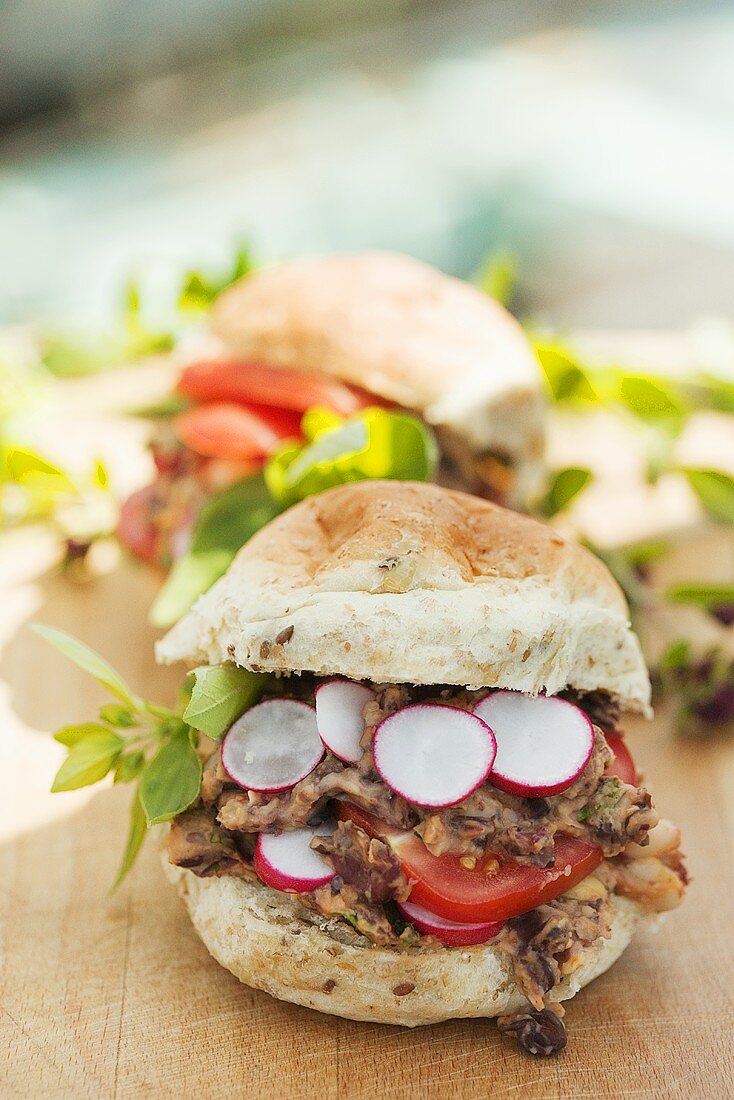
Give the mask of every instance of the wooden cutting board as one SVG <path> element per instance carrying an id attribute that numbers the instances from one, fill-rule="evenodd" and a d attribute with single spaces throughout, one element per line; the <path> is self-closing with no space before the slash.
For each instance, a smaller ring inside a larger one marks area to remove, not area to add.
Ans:
<path id="1" fill-rule="evenodd" d="M 577 997 L 567 1009 L 568 1049 L 557 1060 L 532 1060 L 498 1036 L 491 1021 L 459 1021 L 412 1031 L 335 1019 L 279 1002 L 241 985 L 208 956 L 163 874 L 150 841 L 130 879 L 112 899 L 108 895 L 125 834 L 128 790 L 104 789 L 50 796 L 47 792 L 63 752 L 48 735 L 53 727 L 91 717 L 104 697 L 99 689 L 26 629 L 30 620 L 64 627 L 102 652 L 142 695 L 171 701 L 178 677 L 174 670 L 155 670 L 151 654 L 154 637 L 144 620 L 156 583 L 148 570 L 130 563 L 84 584 L 75 584 L 50 567 L 54 551 L 38 533 L 20 530 L 4 537 L 0 552 L 0 1042 L 0 1097 L 207 1097 L 413 1098 L 734 1097 L 734 742 L 730 736 L 708 742 L 675 740 L 664 712 L 652 723 L 630 724 L 630 744 L 663 813 L 682 825 L 693 880 L 686 903 L 656 933 L 642 932 L 614 968 Z M 731 536 L 723 535 L 706 553 L 731 560 Z M 700 545 L 691 548 L 691 570 L 700 562 Z"/>

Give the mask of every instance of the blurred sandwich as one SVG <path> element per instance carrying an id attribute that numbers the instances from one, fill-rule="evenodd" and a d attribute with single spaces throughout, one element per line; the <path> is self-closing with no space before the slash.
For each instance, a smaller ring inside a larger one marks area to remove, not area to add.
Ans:
<path id="1" fill-rule="evenodd" d="M 541 492 L 543 472 L 543 400 L 538 363 L 519 325 L 502 306 L 474 287 L 411 258 L 391 253 L 366 252 L 294 261 L 248 276 L 226 290 L 214 305 L 209 322 L 210 339 L 206 358 L 193 360 L 183 368 L 176 387 L 177 411 L 160 422 L 152 447 L 158 475 L 154 483 L 137 493 L 123 507 L 119 536 L 136 555 L 167 567 L 185 550 L 198 513 L 212 495 L 257 472 L 286 441 L 300 439 L 302 414 L 315 407 L 349 418 L 374 405 L 413 412 L 435 431 L 441 453 L 440 481 L 522 510 Z"/>

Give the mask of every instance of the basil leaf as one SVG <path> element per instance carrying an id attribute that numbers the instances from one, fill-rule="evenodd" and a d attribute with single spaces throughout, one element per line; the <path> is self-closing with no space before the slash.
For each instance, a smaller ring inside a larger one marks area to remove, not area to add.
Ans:
<path id="1" fill-rule="evenodd" d="M 369 479 L 428 480 L 434 473 L 438 455 L 435 439 L 429 428 L 413 416 L 383 409 L 371 408 L 345 421 L 336 428 L 319 432 L 311 442 L 300 448 L 288 443 L 269 460 L 265 468 L 265 480 L 273 496 L 286 506 L 334 486 Z"/>
<path id="2" fill-rule="evenodd" d="M 108 704 L 101 707 L 99 713 L 101 719 L 113 726 L 119 728 L 131 728 L 137 726 L 137 720 L 130 710 L 114 704 Z"/>
<path id="3" fill-rule="evenodd" d="M 73 483 L 66 473 L 59 467 L 49 462 L 35 453 L 26 449 L 16 447 L 8 448 L 5 458 L 5 465 L 9 478 L 18 484 L 28 486 L 38 482 L 58 493 L 72 493 L 76 491 Z"/>
<path id="4" fill-rule="evenodd" d="M 734 414 L 734 381 L 729 381 L 710 374 L 704 373 L 692 382 L 692 387 L 695 393 L 697 387 L 702 391 L 697 402 L 698 407 L 712 409 L 725 413 Z"/>
<path id="5" fill-rule="evenodd" d="M 171 394 L 152 404 L 135 408 L 128 411 L 128 415 L 143 419 L 164 419 L 172 417 L 191 407 L 191 402 L 182 396 L 175 394 Z"/>
<path id="6" fill-rule="evenodd" d="M 670 551 L 670 545 L 666 540 L 660 539 L 635 544 L 625 547 L 618 548 L 616 552 L 632 567 L 639 569 L 652 564 L 662 559 Z"/>
<path id="7" fill-rule="evenodd" d="M 86 723 L 84 724 L 67 726 L 60 729 L 53 734 L 54 740 L 63 745 L 70 748 L 84 739 L 96 734 L 107 734 L 110 732 L 106 727 L 96 723 Z"/>
<path id="8" fill-rule="evenodd" d="M 66 759 L 55 776 L 51 789 L 52 792 L 67 791 L 94 784 L 106 776 L 118 757 L 124 744 L 123 740 L 111 731 L 101 730 L 101 732 L 91 733 L 72 745 Z"/>
<path id="9" fill-rule="evenodd" d="M 83 334 L 44 332 L 41 360 L 45 368 L 53 375 L 61 379 L 80 377 L 94 373 L 104 368 L 124 361 L 124 349 L 118 336 L 108 331 L 102 332 L 90 331 Z"/>
<path id="10" fill-rule="evenodd" d="M 106 466 L 101 460 L 97 459 L 94 465 L 92 477 L 93 485 L 103 491 L 109 490 L 109 473 Z"/>
<path id="11" fill-rule="evenodd" d="M 589 377 L 569 351 L 558 343 L 548 344 L 535 342 L 534 349 L 546 378 L 553 399 L 558 403 L 583 401 L 594 402 L 598 400 L 598 395 Z"/>
<path id="12" fill-rule="evenodd" d="M 119 675 L 107 662 L 90 648 L 67 633 L 54 628 L 39 624 L 32 624 L 31 629 L 53 645 L 65 656 L 98 681 L 132 710 L 141 711 L 142 703 L 130 690 L 123 679 Z"/>
<path id="13" fill-rule="evenodd" d="M 114 892 L 122 882 L 132 867 L 139 852 L 147 832 L 147 825 L 146 816 L 140 798 L 140 792 L 136 790 L 131 804 L 130 823 L 127 842 L 121 863 L 110 892 Z"/>
<path id="14" fill-rule="evenodd" d="M 675 670 L 684 668 L 691 661 L 691 646 L 689 641 L 684 639 L 678 639 L 671 644 L 661 657 L 659 663 L 660 669 L 663 671 Z"/>
<path id="15" fill-rule="evenodd" d="M 724 472 L 710 469 L 686 468 L 681 469 L 706 511 L 715 519 L 723 522 L 734 523 L 734 479 Z"/>
<path id="16" fill-rule="evenodd" d="M 156 330 L 149 327 L 145 321 L 141 283 L 139 279 L 131 278 L 123 289 L 123 300 L 122 321 L 127 334 L 126 350 L 131 358 L 137 358 L 142 356 L 170 350 L 176 341 L 173 332 Z"/>
<path id="17" fill-rule="evenodd" d="M 236 252 L 231 268 L 221 275 L 212 277 L 198 270 L 192 270 L 185 276 L 178 300 L 178 308 L 183 311 L 197 311 L 207 309 L 218 295 L 228 286 L 252 272 L 256 266 L 248 245 L 240 245 Z"/>
<path id="18" fill-rule="evenodd" d="M 276 516 L 281 509 L 268 492 L 262 474 L 241 481 L 216 495 L 203 508 L 196 523 L 188 553 L 176 561 L 150 612 L 150 622 L 156 626 L 169 626 L 188 611 L 197 598 L 209 589 L 226 571 L 240 547 L 259 529 Z"/>
<path id="19" fill-rule="evenodd" d="M 124 754 L 118 760 L 114 776 L 114 783 L 126 783 L 131 781 L 138 777 L 142 771 L 145 764 L 145 757 L 142 751 L 136 750 Z"/>
<path id="20" fill-rule="evenodd" d="M 557 471 L 544 500 L 540 503 L 540 509 L 543 515 L 550 517 L 555 515 L 567 508 L 592 479 L 591 471 L 587 468 L 575 467 L 569 467 L 564 469 Z"/>
<path id="21" fill-rule="evenodd" d="M 669 588 L 666 594 L 668 599 L 672 602 L 697 605 L 707 610 L 724 605 L 734 605 L 734 584 L 679 584 Z"/>
<path id="22" fill-rule="evenodd" d="M 517 255 L 506 249 L 498 249 L 487 256 L 474 276 L 471 281 L 488 295 L 504 305 L 508 304 L 516 292 L 518 280 L 518 266 Z"/>
<path id="23" fill-rule="evenodd" d="M 140 798 L 149 826 L 169 820 L 190 806 L 198 798 L 202 771 L 200 759 L 192 744 L 190 732 L 187 726 L 180 724 L 178 728 L 163 745 L 156 755 L 144 768 L 140 784 Z"/>
<path id="24" fill-rule="evenodd" d="M 191 698 L 183 715 L 184 720 L 196 729 L 217 740 L 225 733 L 234 721 L 260 698 L 267 682 L 267 677 L 233 665 L 202 666 L 193 670 L 195 680 Z"/>
<path id="25" fill-rule="evenodd" d="M 631 412 L 640 419 L 648 423 L 659 424 L 666 424 L 674 431 L 679 431 L 686 416 L 686 410 L 675 392 L 661 380 L 642 375 L 636 375 L 620 372 L 617 378 L 617 398 Z"/>

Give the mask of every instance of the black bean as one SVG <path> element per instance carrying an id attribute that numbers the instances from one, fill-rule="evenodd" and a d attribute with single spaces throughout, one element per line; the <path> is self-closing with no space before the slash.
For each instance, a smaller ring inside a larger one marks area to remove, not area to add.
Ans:
<path id="1" fill-rule="evenodd" d="M 567 1037 L 563 1022 L 555 1013 L 548 1009 L 534 1010 L 498 1019 L 498 1027 L 501 1033 L 513 1035 L 524 1050 L 533 1055 L 546 1057 L 558 1053 L 566 1047 Z"/>

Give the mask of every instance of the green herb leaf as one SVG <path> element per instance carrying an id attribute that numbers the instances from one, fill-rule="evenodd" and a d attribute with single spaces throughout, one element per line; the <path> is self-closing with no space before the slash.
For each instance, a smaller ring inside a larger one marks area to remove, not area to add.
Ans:
<path id="1" fill-rule="evenodd" d="M 110 731 L 100 728 L 99 732 L 90 733 L 72 744 L 66 759 L 57 773 L 51 788 L 52 792 L 67 791 L 93 784 L 104 778 L 115 763 L 123 747 L 124 743 L 122 739 Z"/>
<path id="2" fill-rule="evenodd" d="M 337 485 L 377 478 L 401 480 L 427 480 L 434 474 L 438 453 L 433 433 L 422 422 L 409 415 L 372 407 L 332 429 L 320 432 L 313 441 L 302 447 L 287 444 L 269 460 L 265 468 L 265 480 L 273 496 L 286 506 Z"/>
<path id="3" fill-rule="evenodd" d="M 734 584 L 678 584 L 669 588 L 666 595 L 670 602 L 697 605 L 707 610 L 723 605 L 734 605 Z"/>
<path id="4" fill-rule="evenodd" d="M 557 471 L 544 500 L 541 502 L 540 509 L 543 515 L 550 517 L 555 515 L 567 508 L 589 483 L 592 479 L 592 474 L 589 469 L 580 467 L 570 467 Z"/>
<path id="5" fill-rule="evenodd" d="M 650 565 L 664 557 L 670 549 L 670 545 L 666 540 L 660 539 L 630 545 L 625 547 L 619 547 L 616 552 L 633 568 L 639 568 Z"/>
<path id="6" fill-rule="evenodd" d="M 534 349 L 546 378 L 553 399 L 558 403 L 597 402 L 598 395 L 588 375 L 570 351 L 559 343 L 551 343 L 535 342 Z"/>
<path id="7" fill-rule="evenodd" d="M 93 735 L 102 734 L 107 734 L 110 732 L 106 727 L 96 723 L 87 723 L 78 725 L 71 725 L 58 730 L 53 734 L 54 740 L 63 745 L 70 748 L 79 742 Z"/>
<path id="8" fill-rule="evenodd" d="M 193 670 L 195 681 L 190 701 L 183 715 L 184 719 L 194 728 L 217 740 L 221 737 L 236 719 L 254 704 L 261 696 L 268 680 L 267 676 L 257 674 L 234 665 L 202 666 Z"/>
<path id="9" fill-rule="evenodd" d="M 176 394 L 171 394 L 152 404 L 129 410 L 128 415 L 144 419 L 153 419 L 153 420 L 170 418 L 182 412 L 191 407 L 191 402 L 187 399 Z"/>
<path id="10" fill-rule="evenodd" d="M 132 867 L 136 859 L 146 835 L 147 829 L 147 821 L 138 790 L 136 789 L 131 805 L 129 833 L 126 846 L 121 863 L 110 892 L 114 892 L 122 882 Z"/>
<path id="11" fill-rule="evenodd" d="M 703 373 L 686 386 L 692 390 L 692 399 L 699 408 L 710 409 L 729 414 L 734 414 L 734 383 L 710 374 Z"/>
<path id="12" fill-rule="evenodd" d="M 126 783 L 132 781 L 140 775 L 145 765 L 145 757 L 142 751 L 137 750 L 126 753 L 119 758 L 116 766 L 114 778 L 114 783 Z"/>
<path id="13" fill-rule="evenodd" d="M 672 387 L 659 379 L 643 375 L 636 375 L 625 372 L 615 372 L 617 379 L 617 398 L 631 412 L 640 419 L 648 423 L 666 425 L 674 432 L 679 431 L 686 416 L 687 411 Z"/>
<path id="14" fill-rule="evenodd" d="M 140 797 L 148 825 L 157 824 L 169 820 L 189 807 L 198 798 L 202 771 L 200 759 L 192 743 L 189 728 L 181 723 L 159 751 L 145 767 L 140 784 Z"/>
<path id="15" fill-rule="evenodd" d="M 159 353 L 171 350 L 175 343 L 175 338 L 172 332 L 150 328 L 145 322 L 141 285 L 138 279 L 130 278 L 123 288 L 123 303 L 122 318 L 127 335 L 125 350 L 128 356 L 132 358 Z"/>
<path id="16" fill-rule="evenodd" d="M 95 461 L 92 478 L 93 485 L 103 491 L 109 490 L 109 473 L 104 463 L 99 459 Z"/>
<path id="17" fill-rule="evenodd" d="M 140 711 L 143 706 L 141 700 L 132 693 L 124 681 L 112 667 L 89 647 L 63 631 L 40 624 L 33 624 L 31 629 L 50 643 L 75 664 L 94 678 L 133 711 Z"/>
<path id="18" fill-rule="evenodd" d="M 252 272 L 255 266 L 249 247 L 240 244 L 236 252 L 232 266 L 228 271 L 219 276 L 211 276 L 197 270 L 190 271 L 185 277 L 178 301 L 179 308 L 184 311 L 206 310 L 224 289 L 236 281 Z"/>
<path id="19" fill-rule="evenodd" d="M 734 523 L 734 479 L 724 472 L 711 469 L 702 469 L 686 467 L 682 470 L 701 503 L 710 516 L 717 520 L 729 523 Z"/>
<path id="20" fill-rule="evenodd" d="M 120 336 L 107 331 L 101 332 L 87 330 L 74 332 L 47 332 L 43 334 L 42 362 L 48 372 L 60 379 L 65 379 L 86 376 L 123 361 L 125 348 Z"/>
<path id="21" fill-rule="evenodd" d="M 7 449 L 5 456 L 6 469 L 10 479 L 21 485 L 30 485 L 40 479 L 47 483 L 52 483 L 57 492 L 74 493 L 76 488 L 68 475 L 59 467 L 49 462 L 41 456 L 27 449 L 13 446 Z"/>
<path id="22" fill-rule="evenodd" d="M 101 707 L 99 713 L 101 719 L 113 726 L 120 729 L 131 728 L 137 725 L 137 720 L 130 710 L 114 704 L 108 704 Z"/>
<path id="23" fill-rule="evenodd" d="M 518 264 L 517 255 L 506 249 L 498 249 L 487 256 L 472 279 L 475 284 L 488 295 L 506 306 L 513 297 L 517 288 L 518 276 Z"/>
<path id="24" fill-rule="evenodd" d="M 689 641 L 685 639 L 680 639 L 673 642 L 661 657 L 659 663 L 661 671 L 670 671 L 684 668 L 690 662 L 691 656 L 691 646 Z"/>
<path id="25" fill-rule="evenodd" d="M 177 621 L 212 584 L 224 574 L 239 549 L 258 530 L 278 514 L 282 508 L 272 499 L 260 474 L 246 479 L 212 497 L 202 510 L 193 531 L 190 549 L 187 554 L 178 559 L 157 597 L 150 612 L 150 621 L 157 626 L 167 626 Z"/>

